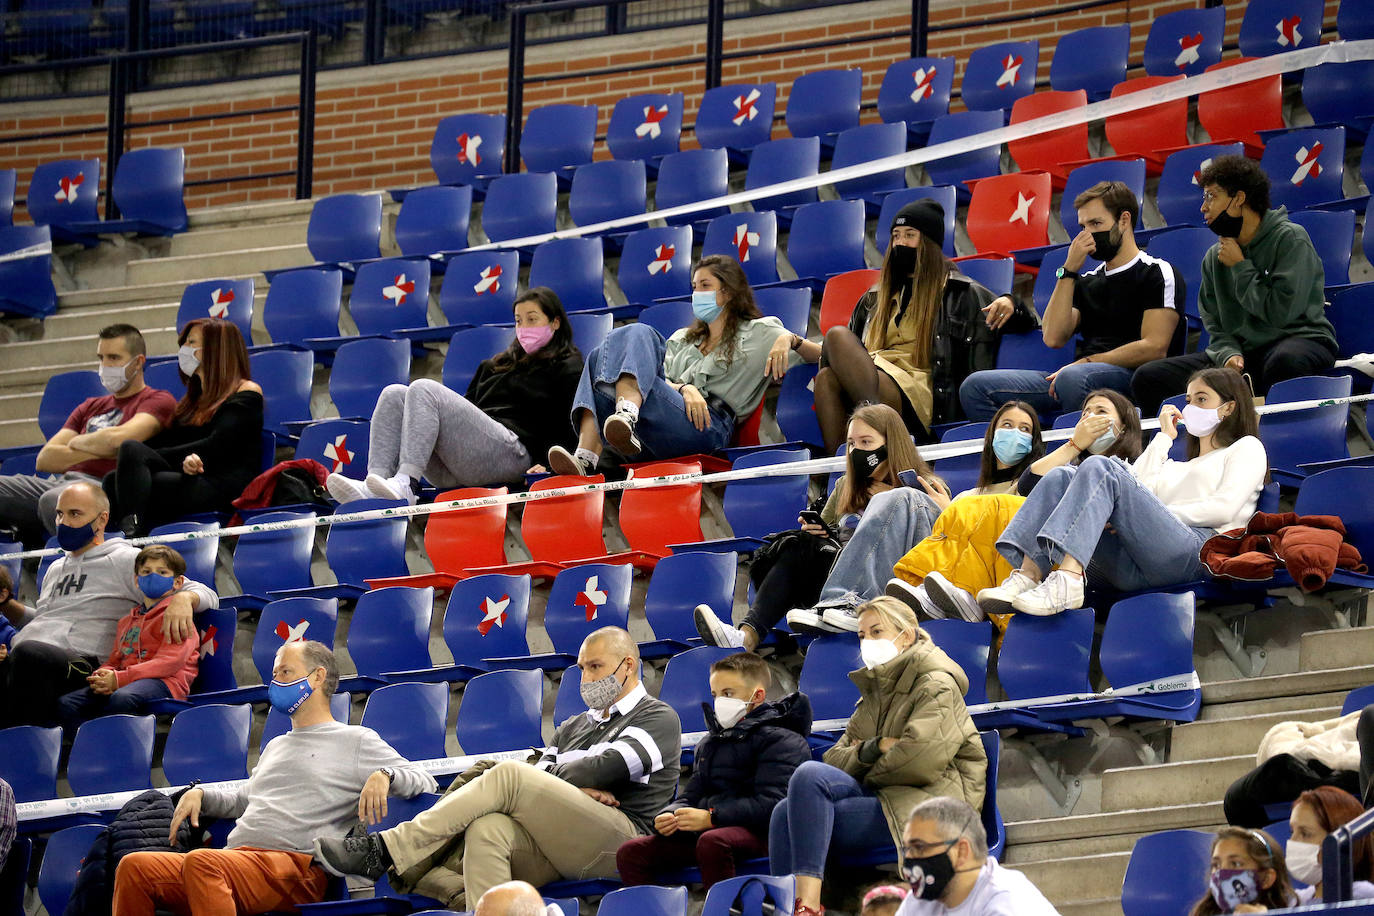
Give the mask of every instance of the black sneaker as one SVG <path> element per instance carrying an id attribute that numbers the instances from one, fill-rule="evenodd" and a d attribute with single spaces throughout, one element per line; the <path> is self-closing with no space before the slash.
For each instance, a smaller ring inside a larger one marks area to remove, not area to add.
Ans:
<path id="1" fill-rule="evenodd" d="M 328 873 L 337 877 L 359 876 L 374 881 L 384 875 L 390 864 L 390 858 L 380 837 L 362 832 L 359 826 L 342 838 L 319 837 L 315 839 L 313 845 L 315 861 Z"/>

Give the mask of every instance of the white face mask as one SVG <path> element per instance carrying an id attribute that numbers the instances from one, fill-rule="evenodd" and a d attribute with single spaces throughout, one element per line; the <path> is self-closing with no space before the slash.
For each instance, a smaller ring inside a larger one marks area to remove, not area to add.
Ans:
<path id="1" fill-rule="evenodd" d="M 1187 431 L 1195 437 L 1204 437 L 1215 431 L 1220 424 L 1222 419 L 1217 408 L 1204 408 L 1190 404 L 1184 407 L 1182 411 L 1182 420 Z"/>
<path id="2" fill-rule="evenodd" d="M 866 667 L 871 670 L 895 658 L 901 651 L 896 645 L 894 641 L 889 639 L 861 639 L 860 644 L 860 652 L 861 658 Z"/>
<path id="3" fill-rule="evenodd" d="M 188 344 L 180 347 L 177 354 L 179 369 L 188 376 L 194 375 L 195 371 L 199 368 L 201 361 L 196 355 L 196 348 Z"/>
<path id="4" fill-rule="evenodd" d="M 716 718 L 723 729 L 728 729 L 733 727 L 747 714 L 749 705 L 748 701 L 731 697 L 716 697 L 714 701 L 714 710 Z"/>
<path id="5" fill-rule="evenodd" d="M 1321 882 L 1322 872 L 1319 856 L 1320 849 L 1318 845 L 1289 839 L 1286 845 L 1285 857 L 1289 872 L 1295 878 L 1308 885 L 1315 885 Z"/>
<path id="6" fill-rule="evenodd" d="M 133 362 L 131 361 L 123 366 L 99 366 L 97 371 L 102 385 L 111 395 L 116 393 L 128 385 L 128 371 Z"/>

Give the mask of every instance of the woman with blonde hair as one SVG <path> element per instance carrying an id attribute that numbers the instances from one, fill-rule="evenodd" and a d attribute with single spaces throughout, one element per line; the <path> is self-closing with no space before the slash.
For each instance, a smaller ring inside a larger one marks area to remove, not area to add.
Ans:
<path id="1" fill-rule="evenodd" d="M 819 916 L 825 862 L 831 852 L 855 852 L 872 848 L 881 836 L 893 843 L 893 862 L 898 861 L 904 823 L 917 803 L 936 796 L 959 798 L 978 810 L 985 796 L 987 760 L 982 741 L 963 701 L 969 683 L 965 674 L 919 627 L 913 612 L 898 600 L 881 596 L 860 606 L 858 618 L 862 669 L 849 674 L 862 695 L 840 740 L 824 754 L 823 762 L 806 761 L 791 775 L 786 798 L 775 807 L 769 831 L 770 869 L 774 875 L 796 875 L 795 916 Z"/>

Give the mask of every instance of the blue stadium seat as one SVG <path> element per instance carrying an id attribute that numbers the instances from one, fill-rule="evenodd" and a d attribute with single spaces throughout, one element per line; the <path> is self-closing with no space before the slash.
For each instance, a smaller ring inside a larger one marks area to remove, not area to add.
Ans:
<path id="1" fill-rule="evenodd" d="M 553 645 L 554 653 L 521 657 L 496 657 L 487 659 L 493 668 L 506 668 L 560 670 L 572 664 L 584 638 L 594 630 L 606 626 L 626 626 L 633 568 L 630 564 L 589 563 L 569 566 L 558 573 L 550 590 L 545 612 L 544 628 Z"/>
<path id="2" fill-rule="evenodd" d="M 67 159 L 41 163 L 35 167 L 29 185 L 26 201 L 28 213 L 35 226 L 50 226 L 54 239 L 91 245 L 95 241 L 87 236 L 66 232 L 65 227 L 73 223 L 90 223 L 98 220 L 97 203 L 100 190 L 100 159 L 83 160 Z"/>
<path id="3" fill-rule="evenodd" d="M 182 556 L 186 563 L 186 576 L 213 589 L 215 585 L 215 568 L 218 555 L 219 540 L 217 536 L 178 541 L 170 545 Z M 149 537 L 156 538 L 193 531 L 202 532 L 213 532 L 218 530 L 217 524 L 191 521 L 171 523 L 155 527 L 149 533 Z"/>
<path id="4" fill-rule="evenodd" d="M 974 623 L 955 619 L 922 621 L 921 627 L 932 639 L 964 672 L 968 679 L 969 686 L 964 698 L 967 705 L 979 705 L 987 702 L 986 682 L 990 651 L 993 635 L 992 623 L 986 620 Z"/>
<path id="5" fill-rule="evenodd" d="M 222 691 L 209 691 L 193 694 L 189 700 L 195 705 L 214 703 L 265 703 L 277 651 L 286 643 L 303 639 L 315 640 L 333 648 L 337 619 L 337 599 L 295 597 L 270 601 L 262 608 L 251 649 L 253 663 L 263 684 Z"/>
<path id="6" fill-rule="evenodd" d="M 452 334 L 451 330 L 428 328 L 428 315 L 430 276 L 430 261 L 425 258 L 388 258 L 362 264 L 358 267 L 349 297 L 349 312 L 357 327 L 359 336 L 397 336 L 405 329 L 404 337 L 418 339 L 442 339 Z"/>
<path id="7" fill-rule="evenodd" d="M 993 145 L 924 163 L 926 173 L 934 185 L 953 185 L 961 202 L 966 202 L 970 194 L 964 182 L 1000 174 L 1000 145 Z M 986 111 L 974 110 L 957 112 L 938 117 L 932 127 L 928 143 L 932 146 L 1004 127 L 1006 123 L 1006 114 L 999 109 Z"/>
<path id="8" fill-rule="evenodd" d="M 571 314 L 568 319 L 575 346 L 584 354 L 600 346 L 613 327 L 615 317 L 608 311 L 588 312 Z"/>
<path id="9" fill-rule="evenodd" d="M 850 633 L 824 635 L 813 640 L 807 648 L 798 680 L 798 691 L 805 694 L 811 702 L 815 721 L 847 719 L 853 712 L 860 695 L 858 687 L 850 680 L 849 674 L 864 667 L 859 654 L 859 640 Z"/>
<path id="10" fill-rule="evenodd" d="M 799 279 L 806 281 L 816 293 L 821 291 L 830 276 L 865 267 L 865 204 L 859 200 L 828 200 L 802 205 L 795 212 L 788 240 L 787 257 Z M 802 330 L 795 332 L 805 336 L 805 322 Z M 806 307 L 809 313 L 809 295 Z M 756 296 L 763 291 L 756 289 Z"/>
<path id="11" fill-rule="evenodd" d="M 1050 85 L 1055 90 L 1085 90 L 1090 101 L 1100 101 L 1108 97 L 1113 87 L 1125 78 L 1130 42 L 1130 26 L 1124 23 L 1119 25 L 1101 26 L 1078 29 L 1059 36 L 1056 41 L 1050 68 Z"/>
<path id="12" fill-rule="evenodd" d="M 1260 438 L 1265 447 L 1272 477 L 1285 486 L 1299 485 L 1310 472 L 1302 468 L 1304 464 L 1348 459 L 1346 433 L 1350 404 L 1334 404 L 1300 411 L 1263 415 L 1260 419 Z M 1273 383 L 1266 397 L 1266 404 L 1349 397 L 1353 388 L 1350 376 L 1307 376 Z"/>
<path id="13" fill-rule="evenodd" d="M 651 306 L 656 300 L 691 296 L 691 277 L 692 231 L 687 226 L 642 227 L 626 236 L 618 266 L 618 283 L 629 304 L 638 307 Z"/>
<path id="14" fill-rule="evenodd" d="M 17 170 L 13 168 L 0 169 L 0 227 L 8 227 L 13 225 L 12 215 L 15 193 L 17 185 Z"/>
<path id="15" fill-rule="evenodd" d="M 270 598 L 301 597 L 360 599 L 368 590 L 367 580 L 409 575 L 405 555 L 408 519 L 403 517 L 336 523 L 329 526 L 325 547 L 325 555 L 337 584 L 274 590 L 270 593 Z M 401 508 L 405 501 L 379 498 L 353 500 L 340 509 L 349 513 Z"/>
<path id="16" fill-rule="evenodd" d="M 661 211 L 723 196 L 729 193 L 729 158 L 726 150 L 706 148 L 679 152 L 665 157 L 660 165 L 655 191 L 655 209 Z M 729 212 L 728 207 L 711 207 L 685 215 L 663 217 L 669 226 L 694 225 L 698 232 L 704 232 L 706 221 Z"/>
<path id="17" fill-rule="evenodd" d="M 398 680 L 443 681 L 462 681 L 488 670 L 487 658 L 524 656 L 529 654 L 526 630 L 531 579 L 529 575 L 486 574 L 460 580 L 452 586 L 443 619 L 444 640 L 454 659 L 454 664 L 394 673 Z"/>
<path id="18" fill-rule="evenodd" d="M 1077 195 L 1101 181 L 1119 181 L 1125 183 L 1135 195 L 1141 217 L 1144 212 L 1144 200 L 1146 165 L 1144 160 L 1138 158 L 1101 160 L 1080 165 L 1068 173 L 1061 201 L 1060 214 L 1063 225 L 1070 239 L 1077 235 L 1079 228 L 1076 209 L 1073 204 Z M 1143 222 L 1138 220 L 1132 228 L 1138 232 L 1143 228 Z"/>
<path id="19" fill-rule="evenodd" d="M 426 257 L 440 252 L 459 251 L 469 246 L 469 222 L 474 191 L 468 186 L 452 187 L 443 185 L 416 189 L 408 194 L 396 219 L 394 236 L 402 255 L 408 257 Z"/>
<path id="20" fill-rule="evenodd" d="M 506 175 L 493 179 L 488 189 L 482 212 L 482 229 L 490 240 L 494 242 L 552 233 L 556 229 L 557 181 L 552 173 L 532 171 L 528 173 Z"/>
<path id="21" fill-rule="evenodd" d="M 466 682 L 455 726 L 455 736 L 464 754 L 478 754 L 543 747 L 544 743 L 541 732 L 542 691 L 543 675 L 539 670 L 501 670 L 479 675 Z"/>
<path id="22" fill-rule="evenodd" d="M 212 704 L 192 707 L 179 712 L 172 720 L 161 762 L 165 777 L 171 786 L 185 785 L 194 780 L 210 782 L 248 778 L 247 756 L 249 733 L 252 722 L 252 707 L 246 704 L 234 705 Z"/>
<path id="23" fill-rule="evenodd" d="M 1361 353 L 1374 353 L 1374 284 L 1367 283 L 1347 287 L 1332 294 L 1325 315 L 1335 328 L 1340 358 L 1349 358 Z"/>
<path id="24" fill-rule="evenodd" d="M 1247 57 L 1256 57 L 1287 52 L 1315 46 L 1321 42 L 1322 23 L 1324 12 L 1324 0 L 1252 0 L 1246 6 L 1239 33 L 1240 54 Z"/>
<path id="25" fill-rule="evenodd" d="M 407 384 L 410 380 L 411 346 L 406 340 L 362 338 L 344 344 L 339 347 L 329 381 L 329 395 L 342 418 L 370 418 L 382 389 L 391 384 Z"/>
<path id="26" fill-rule="evenodd" d="M 719 254 L 730 256 L 741 262 L 745 274 L 751 285 L 758 286 L 777 282 L 779 278 L 776 265 L 777 243 L 777 217 L 772 211 L 731 213 L 713 219 L 708 226 L 702 248 L 702 255 Z"/>
<path id="27" fill-rule="evenodd" d="M 954 241 L 955 237 L 956 191 L 951 184 L 902 189 L 886 196 L 883 200 L 874 231 L 874 242 L 880 256 L 885 254 L 890 241 L 892 223 L 900 209 L 910 203 L 920 199 L 930 198 L 940 203 L 945 213 L 945 229 L 942 249 L 947 256 L 952 258 L 955 254 Z"/>
<path id="28" fill-rule="evenodd" d="M 1038 330 L 1019 334 L 1003 334 L 999 344 L 997 368 L 1035 369 L 1050 373 L 1073 361 L 1076 342 L 1076 338 L 1059 349 L 1051 349 L 1044 343 L 1043 336 Z"/>
<path id="29" fill-rule="evenodd" d="M 1044 254 L 1032 289 L 1033 305 L 1037 313 L 1043 317 L 1054 288 L 1058 282 L 1055 274 L 1058 268 L 1063 266 L 1067 257 L 1068 245 L 1047 250 Z"/>
<path id="30" fill-rule="evenodd" d="M 1033 40 L 1024 42 L 1007 42 L 989 45 L 974 50 L 970 53 L 964 74 L 961 90 L 962 99 L 970 110 L 989 111 L 1010 109 L 1016 100 L 1033 92 L 1037 77 L 1039 53 L 1039 41 Z"/>
<path id="31" fill-rule="evenodd" d="M 1374 85 L 1374 61 L 1365 60 L 1322 64 L 1304 71 L 1302 81 L 1302 100 L 1316 125 L 1342 124 L 1350 131 L 1352 142 L 1362 142 L 1374 123 L 1374 99 L 1367 90 L 1370 85 Z"/>
<path id="32" fill-rule="evenodd" d="M 234 649 L 237 633 L 237 611 L 230 607 L 201 610 L 196 614 L 197 636 L 200 642 L 200 655 L 197 676 L 191 687 L 192 694 L 231 690 L 237 687 L 234 669 Z M 148 711 L 158 714 L 174 713 L 187 704 L 168 700 L 150 704 Z"/>
<path id="33" fill-rule="evenodd" d="M 518 293 L 519 253 L 513 250 L 486 250 L 460 254 L 449 260 L 439 295 L 439 304 L 449 324 L 459 326 L 490 324 L 510 324 L 513 320 L 513 306 Z"/>
<path id="34" fill-rule="evenodd" d="M 997 800 L 997 790 L 999 782 L 1001 735 L 995 731 L 983 731 L 981 737 L 988 762 L 986 777 L 986 786 L 981 818 L 987 837 L 989 854 L 1000 860 L 1006 844 L 1006 830 Z"/>
<path id="35" fill-rule="evenodd" d="M 336 349 L 340 332 L 339 325 L 342 289 L 342 272 L 335 268 L 303 268 L 276 274 L 267 292 L 262 315 L 263 322 L 274 344 L 290 344 L 330 352 Z"/>
<path id="36" fill-rule="evenodd" d="M 39 870 L 37 884 L 38 895 L 47 913 L 63 913 L 75 885 L 80 865 L 93 844 L 105 827 L 100 824 L 85 824 L 57 830 L 48 838 Z"/>
<path id="37" fill-rule="evenodd" d="M 831 170 L 864 164 L 879 159 L 906 153 L 907 133 L 903 123 L 883 123 L 862 125 L 845 130 L 837 138 L 831 164 Z M 835 190 L 842 199 L 862 199 L 873 213 L 877 213 L 886 195 L 906 187 L 905 168 L 900 167 L 859 178 L 835 181 Z"/>
<path id="38" fill-rule="evenodd" d="M 977 485 L 980 463 L 980 453 L 974 453 L 937 459 L 933 464 L 933 471 L 945 481 L 953 496 Z M 987 421 L 967 423 L 947 429 L 941 436 L 941 443 L 984 439 L 987 427 Z M 1031 332 L 1031 334 L 1015 336 L 1033 337 L 1039 342 L 1040 332 Z M 1014 335 L 1004 335 L 1002 341 L 1004 345 Z"/>
<path id="39" fill-rule="evenodd" d="M 948 113 L 956 60 L 950 57 L 898 59 L 889 65 L 884 74 L 877 102 L 878 110 L 883 121 L 891 123 L 905 123 L 910 140 L 917 146 L 924 145 L 934 119 Z"/>
<path id="40" fill-rule="evenodd" d="M 1311 240 L 1322 262 L 1325 286 L 1336 286 L 1346 284 L 1349 280 L 1349 268 L 1354 240 L 1356 213 L 1350 210 L 1329 211 L 1321 210 L 1290 211 L 1290 220 L 1303 227 Z"/>
<path id="41" fill-rule="evenodd" d="M 1198 75 L 1214 64 L 1220 62 L 1226 21 L 1226 10 L 1224 6 L 1203 7 L 1165 13 L 1152 20 L 1144 49 L 1144 66 L 1146 73 L 1155 76 Z"/>
<path id="42" fill-rule="evenodd" d="M 132 232 L 144 235 L 170 236 L 187 230 L 188 219 L 183 197 L 185 162 L 184 149 L 178 148 L 144 148 L 125 152 L 118 160 L 111 183 L 111 192 L 121 215 L 119 220 L 85 222 L 75 221 L 65 224 L 74 233 L 121 233 Z"/>
<path id="43" fill-rule="evenodd" d="M 618 888 L 606 894 L 599 903 L 596 916 L 687 916 L 687 889 L 683 887 L 664 887 L 648 885 Z"/>
<path id="44" fill-rule="evenodd" d="M 192 319 L 216 318 L 226 320 L 236 325 L 242 336 L 246 345 L 252 345 L 251 326 L 254 304 L 254 280 L 250 277 L 237 279 L 226 278 L 200 281 L 189 284 L 183 291 L 176 317 L 176 327 L 179 332 Z"/>
<path id="45" fill-rule="evenodd" d="M 0 261 L 0 312 L 35 318 L 45 318 L 56 312 L 56 292 L 52 280 L 51 251 L 52 233 L 49 225 L 0 227 L 0 255 L 13 255 L 19 252 L 31 252 L 28 256 Z"/>
<path id="46" fill-rule="evenodd" d="M 1217 236 L 1208 228 L 1185 227 L 1164 232 L 1151 236 L 1146 249 L 1151 256 L 1163 259 L 1175 267 L 1185 280 L 1185 313 L 1189 318 L 1189 323 L 1196 329 L 1201 327 L 1198 309 L 1198 294 L 1201 283 L 1201 265 L 1206 252 L 1217 243 Z"/>
<path id="47" fill-rule="evenodd" d="M 1260 164 L 1270 179 L 1272 206 L 1286 206 L 1291 212 L 1343 199 L 1342 183 L 1344 172 L 1345 144 L 1345 127 L 1338 127 L 1298 129 L 1269 136 Z"/>
<path id="48" fill-rule="evenodd" d="M 605 308 L 603 247 L 599 238 L 556 238 L 538 245 L 534 250 L 529 275 L 530 287 L 545 286 L 554 289 L 567 312 L 574 312 Z"/>
<path id="49" fill-rule="evenodd" d="M 606 160 L 579 166 L 574 173 L 569 200 L 569 210 L 573 223 L 580 227 L 641 214 L 647 211 L 646 171 L 642 159 L 628 160 Z M 603 233 L 603 237 L 610 239 L 610 233 Z"/>
<path id="50" fill-rule="evenodd" d="M 264 431 L 272 433 L 281 441 L 286 438 L 292 425 L 311 421 L 310 398 L 313 381 L 314 360 L 311 351 L 287 349 L 271 349 L 252 352 L 249 358 L 252 375 L 262 388 L 264 402 L 263 423 Z"/>
<path id="51" fill-rule="evenodd" d="M 1122 889 L 1121 908 L 1126 916 L 1153 916 L 1164 913 L 1182 913 L 1188 911 L 1207 885 L 1210 874 L 1210 858 L 1215 834 L 1209 831 L 1191 830 L 1173 830 L 1145 835 L 1137 840 L 1132 850 Z"/>
<path id="52" fill-rule="evenodd" d="M 1203 190 L 1198 184 L 1197 175 L 1214 158 L 1225 155 L 1241 155 L 1244 147 L 1238 142 L 1194 146 L 1170 154 L 1164 163 L 1156 196 L 1156 204 L 1168 226 L 1206 226 L 1200 210 Z"/>
<path id="53" fill-rule="evenodd" d="M 998 656 L 998 678 L 1009 701 L 1026 701 L 1068 694 L 1089 694 L 1093 692 L 1089 674 L 1095 616 L 1092 608 L 1083 608 L 1044 618 L 1015 614 L 1009 622 Z M 1078 734 L 1074 727 L 1040 720 L 1032 707 L 985 712 L 974 716 L 975 723 L 982 730 L 1015 726 L 1031 731 L 1042 730 Z"/>
<path id="54" fill-rule="evenodd" d="M 54 374 L 48 378 L 39 404 L 37 421 L 45 439 L 49 439 L 63 427 L 72 411 L 86 400 L 108 394 L 100 383 L 98 373 L 92 370 L 74 370 Z"/>
<path id="55" fill-rule="evenodd" d="M 576 665 L 571 665 L 562 672 L 556 695 L 552 721 L 556 727 L 574 715 L 580 715 L 586 711 L 586 705 L 582 700 L 580 694 L 580 685 L 581 681 L 580 670 Z"/>
<path id="56" fill-rule="evenodd" d="M 956 262 L 956 267 L 967 276 L 997 295 L 1008 295 L 1012 291 L 1015 263 L 1011 257 L 976 257 Z"/>
<path id="57" fill-rule="evenodd" d="M 233 569 L 243 593 L 236 596 L 221 596 L 221 606 L 234 607 L 240 610 L 254 610 L 266 604 L 270 591 L 303 587 L 311 584 L 310 563 L 315 531 L 314 527 L 308 527 L 253 532 L 240 536 L 234 550 Z M 270 512 L 255 517 L 254 522 L 263 524 L 312 517 L 309 513 L 283 512 Z M 316 599 L 292 599 L 303 601 Z M 264 670 L 270 671 L 270 663 Z"/>
<path id="58" fill-rule="evenodd" d="M 363 480 L 367 472 L 370 426 L 370 421 L 332 418 L 315 422 L 302 428 L 294 457 L 298 459 L 307 458 L 320 462 L 330 473 L 338 473 L 356 480 Z"/>
<path id="59" fill-rule="evenodd" d="M 708 646 L 698 646 L 672 656 L 667 662 L 659 692 L 659 699 L 671 706 L 681 719 L 683 733 L 705 731 L 706 724 L 702 709 L 703 702 L 710 703 L 709 668 L 715 661 L 736 653 L 737 649 Z"/>
<path id="60" fill-rule="evenodd" d="M 436 127 L 430 150 L 430 161 L 439 185 L 469 185 L 484 192 L 491 179 L 502 174 L 507 127 L 505 114 L 472 114 L 453 115 L 443 118 Z"/>
<path id="61" fill-rule="evenodd" d="M 269 708 L 260 739 L 260 752 L 273 739 L 289 731 L 292 725 L 289 716 L 273 708 Z M 333 718 L 343 724 L 348 724 L 351 710 L 351 696 L 346 693 L 335 693 L 330 698 L 330 707 Z M 388 804 L 393 804 L 400 799 L 391 799 Z"/>
<path id="62" fill-rule="evenodd" d="M 1337 14 L 1337 29 L 1340 39 L 1347 41 L 1374 38 L 1374 22 L 1368 15 L 1367 5 L 1359 0 L 1343 0 L 1339 6 Z"/>
<path id="63" fill-rule="evenodd" d="M 764 316 L 778 318 L 787 330 L 805 338 L 810 315 L 811 297 L 809 291 L 802 287 L 785 287 L 780 286 L 754 290 L 755 302 Z"/>
<path id="64" fill-rule="evenodd" d="M 786 181 L 818 175 L 820 156 L 820 140 L 816 136 L 777 139 L 759 144 L 752 153 L 745 177 L 745 190 L 752 190 Z M 757 211 L 776 210 L 787 213 L 786 219 L 790 220 L 788 209 L 819 200 L 817 189 L 811 188 L 756 199 L 751 203 Z"/>
<path id="65" fill-rule="evenodd" d="M 812 389 L 818 368 L 815 364 L 804 363 L 789 369 L 782 380 L 775 409 L 776 419 L 783 434 L 787 441 L 800 442 L 814 450 L 822 448 L 823 440 L 814 408 L 814 395 Z"/>
<path id="66" fill-rule="evenodd" d="M 347 650 L 356 672 L 355 676 L 341 678 L 339 689 L 348 692 L 367 692 L 391 682 L 388 672 L 422 670 L 431 667 L 428 645 L 431 616 L 434 604 L 433 587 L 415 588 L 396 586 L 363 592 L 357 599 L 347 634 Z"/>
<path id="67" fill-rule="evenodd" d="M 480 326 L 457 331 L 451 339 L 442 370 L 442 381 L 445 386 L 461 394 L 466 392 L 480 363 L 508 347 L 515 338 L 513 326 Z"/>
<path id="68" fill-rule="evenodd" d="M 770 139 L 776 100 L 776 84 L 771 82 L 756 84 L 741 84 L 721 86 L 709 89 L 703 95 L 694 129 L 696 139 L 704 149 L 724 149 L 732 160 L 741 163 L 747 162 L 749 152 L 757 145 Z"/>
<path id="69" fill-rule="evenodd" d="M 49 728 L 25 725 L 0 730 L 0 740 L 6 749 L 5 754 L 0 759 L 0 778 L 9 783 L 17 803 L 57 798 L 56 783 L 63 731 L 56 727 Z"/>
<path id="70" fill-rule="evenodd" d="M 565 182 L 571 179 L 571 168 L 591 162 L 597 123 L 597 107 L 593 105 L 554 104 L 533 108 L 528 112 L 520 139 L 520 155 L 530 173 L 558 173 Z"/>
<path id="71" fill-rule="evenodd" d="M 859 68 L 821 70 L 804 73 L 795 78 L 789 91 L 784 120 L 792 137 L 818 137 L 822 147 L 828 151 L 833 147 L 835 136 L 842 131 L 858 125 L 863 73 Z"/>
<path id="72" fill-rule="evenodd" d="M 606 139 L 607 146 L 615 160 L 644 160 L 651 174 L 656 170 L 657 160 L 679 150 L 683 118 L 684 97 L 682 92 L 638 94 L 619 99 L 614 106 L 610 117 Z"/>
<path id="73" fill-rule="evenodd" d="M 1374 556 L 1374 508 L 1368 500 L 1351 500 L 1350 495 L 1356 493 L 1367 493 L 1374 482 L 1374 467 L 1339 467 L 1314 473 L 1302 481 L 1293 510 L 1299 514 L 1323 514 L 1340 516 L 1346 529 L 1346 540 L 1357 548 L 1363 557 Z M 1349 573 L 1338 569 L 1332 574 L 1329 584 L 1369 589 L 1374 587 L 1374 576 Z"/>
<path id="74" fill-rule="evenodd" d="M 783 912 L 795 902 L 795 881 L 793 876 L 775 877 L 764 875 L 745 875 L 720 881 L 709 889 L 700 916 L 763 916 L 775 912 Z"/>
<path id="75" fill-rule="evenodd" d="M 370 693 L 364 707 L 360 724 L 377 732 L 391 747 L 408 760 L 417 761 L 444 757 L 449 694 L 447 685 L 440 683 L 400 683 L 382 687 Z"/>
<path id="76" fill-rule="evenodd" d="M 804 474 L 734 480 L 727 485 L 723 500 L 724 513 L 734 535 L 730 538 L 706 541 L 696 544 L 674 545 L 674 552 L 693 550 L 751 552 L 760 547 L 766 534 L 795 528 L 797 515 L 807 504 L 808 477 Z M 746 454 L 733 463 L 733 470 L 740 470 L 805 460 L 809 457 L 804 449 L 773 448 Z"/>
<path id="77" fill-rule="evenodd" d="M 725 614 L 732 608 L 737 566 L 734 553 L 689 552 L 669 555 L 660 560 L 654 568 L 645 597 L 645 616 L 656 637 L 653 641 L 640 644 L 641 657 L 651 659 L 665 657 L 683 649 L 702 644 L 693 624 L 693 610 L 699 604 L 706 604 L 718 613 Z"/>
<path id="78" fill-rule="evenodd" d="M 92 719 L 81 724 L 77 730 L 66 767 L 66 776 L 74 796 L 124 791 L 150 789 L 155 719 L 152 715 L 139 716 L 116 714 Z"/>
<path id="79" fill-rule="evenodd" d="M 339 194 L 317 200 L 312 209 L 307 231 L 307 245 L 312 257 L 321 264 L 344 264 L 381 257 L 380 240 L 382 217 L 382 201 L 379 193 Z"/>

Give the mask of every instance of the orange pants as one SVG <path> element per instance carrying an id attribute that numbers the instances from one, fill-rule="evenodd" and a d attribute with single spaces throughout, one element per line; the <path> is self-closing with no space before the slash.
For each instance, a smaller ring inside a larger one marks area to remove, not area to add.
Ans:
<path id="1" fill-rule="evenodd" d="M 190 916 L 232 916 L 261 913 L 274 910 L 294 910 L 299 904 L 321 901 L 327 888 L 328 875 L 312 863 L 312 856 L 300 853 L 242 847 L 234 849 L 198 849 L 185 854 L 173 852 L 136 852 L 123 857 L 117 869 L 113 898 L 113 916 L 154 916 L 159 905 Z"/>

